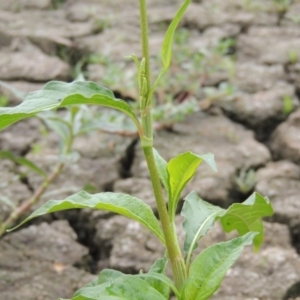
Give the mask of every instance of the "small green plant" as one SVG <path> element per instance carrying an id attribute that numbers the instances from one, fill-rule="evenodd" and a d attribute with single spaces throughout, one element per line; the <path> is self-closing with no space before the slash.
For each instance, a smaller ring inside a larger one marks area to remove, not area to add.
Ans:
<path id="1" fill-rule="evenodd" d="M 298 51 L 296 50 L 291 50 L 289 53 L 289 62 L 292 64 L 296 64 L 298 61 Z"/>
<path id="2" fill-rule="evenodd" d="M 244 0 L 242 4 L 245 9 L 255 11 L 262 11 L 273 12 L 281 14 L 284 14 L 289 8 L 292 2 L 292 0 L 275 0 L 267 1 L 263 2 L 259 0 L 253 1 L 255 0 Z"/>
<path id="3" fill-rule="evenodd" d="M 246 169 L 242 169 L 236 177 L 235 175 L 234 181 L 238 188 L 241 193 L 246 194 L 250 192 L 254 187 L 256 182 L 255 171 L 252 169 L 248 170 Z"/>
<path id="4" fill-rule="evenodd" d="M 285 115 L 289 115 L 293 110 L 294 109 L 293 100 L 294 99 L 290 98 L 292 97 L 287 95 L 283 97 L 283 112 Z"/>
<path id="5" fill-rule="evenodd" d="M 116 98 L 111 91 L 92 82 L 83 82 L 77 81 L 72 83 L 50 82 L 42 90 L 29 94 L 24 102 L 17 107 L 0 109 L 0 130 L 20 120 L 34 115 L 39 112 L 69 106 L 85 105 L 92 104 L 101 105 L 119 110 L 131 118 L 137 129 L 147 164 L 159 215 L 159 221 L 151 208 L 141 200 L 126 194 L 108 192 L 95 194 L 82 191 L 62 200 L 51 200 L 34 212 L 17 227 L 34 218 L 49 213 L 76 208 L 89 208 L 106 210 L 120 214 L 141 223 L 155 235 L 166 248 L 166 256 L 156 261 L 147 273 L 129 275 L 113 270 L 103 270 L 97 279 L 79 290 L 73 295 L 72 300 L 140 300 L 144 299 L 159 300 L 169 299 L 171 290 L 179 300 L 202 300 L 209 299 L 219 287 L 226 272 L 238 257 L 245 245 L 252 244 L 257 251 L 264 240 L 262 217 L 273 215 L 273 210 L 268 200 L 256 192 L 243 203 L 232 204 L 227 210 L 203 201 L 194 191 L 186 197 L 181 213 L 185 219 L 183 226 L 186 233 L 183 252 L 180 247 L 175 228 L 175 216 L 181 193 L 202 162 L 206 162 L 212 169 L 216 170 L 213 154 L 198 155 L 188 151 L 166 162 L 154 148 L 152 103 L 153 95 L 160 81 L 170 66 L 172 55 L 172 43 L 175 31 L 184 13 L 191 1 L 185 0 L 168 28 L 162 47 L 161 57 L 162 69 L 154 83 L 151 83 L 146 0 L 139 0 L 140 7 L 143 59 L 132 56 L 137 66 L 140 101 L 140 118 L 138 118 L 127 102 Z M 234 239 L 213 245 L 193 258 L 193 253 L 202 237 L 212 228 L 218 220 L 226 232 L 236 231 L 241 235 Z M 173 274 L 172 280 L 165 275 L 166 264 L 169 263 Z M 165 193 L 168 199 L 166 206 Z"/>

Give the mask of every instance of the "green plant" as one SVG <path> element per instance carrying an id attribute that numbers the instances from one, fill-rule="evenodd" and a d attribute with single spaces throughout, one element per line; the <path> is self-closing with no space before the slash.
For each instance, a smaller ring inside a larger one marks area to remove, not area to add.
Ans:
<path id="1" fill-rule="evenodd" d="M 194 192 L 186 196 L 182 211 L 185 220 L 183 224 L 186 235 L 183 254 L 180 248 L 175 228 L 175 216 L 179 200 L 184 187 L 194 175 L 198 166 L 204 161 L 216 171 L 213 154 L 198 155 L 188 151 L 166 162 L 153 147 L 152 99 L 159 82 L 170 66 L 172 55 L 172 43 L 175 30 L 191 0 L 185 0 L 168 29 L 163 43 L 161 56 L 162 68 L 155 82 L 151 85 L 146 0 L 139 0 L 140 7 L 143 57 L 140 61 L 136 56 L 132 56 L 138 68 L 138 77 L 140 101 L 140 120 L 126 101 L 116 98 L 111 91 L 94 83 L 77 81 L 72 83 L 50 82 L 42 90 L 29 94 L 24 102 L 15 108 L 0 108 L 0 130 L 24 118 L 30 117 L 39 112 L 67 106 L 94 104 L 117 109 L 130 117 L 137 129 L 149 171 L 157 206 L 160 223 L 149 206 L 141 200 L 129 195 L 117 193 L 104 193 L 92 194 L 82 191 L 63 200 L 51 200 L 34 212 L 17 227 L 38 216 L 53 212 L 77 208 L 88 208 L 108 210 L 140 222 L 156 236 L 166 248 L 166 257 L 157 260 L 148 272 L 135 275 L 128 275 L 112 270 L 103 270 L 98 278 L 74 294 L 71 300 L 118 300 L 123 299 L 138 300 L 145 299 L 158 300 L 169 299 L 171 289 L 179 300 L 207 300 L 218 288 L 226 272 L 237 258 L 245 245 L 251 244 L 258 250 L 263 240 L 263 228 L 262 217 L 272 215 L 273 210 L 267 198 L 255 193 L 244 202 L 234 204 L 226 210 L 203 201 Z M 216 221 L 220 221 L 226 233 L 237 229 L 240 236 L 232 240 L 213 245 L 203 251 L 193 259 L 193 253 L 202 237 L 211 229 Z M 164 274 L 168 261 L 172 270 L 174 282 Z M 168 205 L 166 206 L 163 186 L 168 197 Z"/>
<path id="2" fill-rule="evenodd" d="M 285 95 L 283 98 L 283 114 L 288 115 L 292 112 L 294 108 L 293 99 L 292 100 L 291 96 Z"/>
<path id="3" fill-rule="evenodd" d="M 244 194 L 246 194 L 250 192 L 254 188 L 256 181 L 255 175 L 255 171 L 252 169 L 248 170 L 246 169 L 242 169 L 237 176 L 235 176 L 234 180 L 240 192 L 241 192 Z"/>
<path id="4" fill-rule="evenodd" d="M 259 0 L 244 0 L 242 4 L 245 9 L 255 11 L 259 11 L 273 12 L 281 14 L 284 14 L 289 8 L 292 2 L 291 0 L 274 0 L 263 2 Z"/>
<path id="5" fill-rule="evenodd" d="M 289 53 L 289 62 L 292 64 L 296 64 L 298 61 L 298 54 L 297 50 L 290 50 Z"/>

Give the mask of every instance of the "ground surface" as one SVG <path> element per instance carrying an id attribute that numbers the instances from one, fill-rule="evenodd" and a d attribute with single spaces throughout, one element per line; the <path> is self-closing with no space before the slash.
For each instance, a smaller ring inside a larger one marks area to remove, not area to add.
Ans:
<path id="1" fill-rule="evenodd" d="M 264 300 L 283 300 L 300 298 L 300 111 L 299 106 L 300 84 L 300 2 L 295 0 L 285 7 L 284 1 L 260 0 L 205 0 L 193 1 L 181 24 L 175 47 L 183 57 L 176 55 L 170 72 L 156 95 L 158 102 L 172 96 L 176 103 L 195 97 L 202 110 L 188 116 L 185 121 L 174 124 L 172 131 L 162 130 L 156 134 L 156 148 L 166 160 L 187 150 L 202 154 L 211 152 L 215 154 L 219 172 L 214 174 L 204 165 L 183 193 L 195 190 L 205 199 L 224 207 L 243 200 L 255 190 L 269 197 L 275 209 L 274 217 L 266 221 L 266 238 L 262 250 L 256 255 L 249 247 L 230 271 L 220 289 L 212 299 L 233 300 L 257 299 Z M 114 91 L 127 99 L 133 99 L 137 96 L 133 85 L 134 65 L 123 57 L 133 54 L 140 55 L 137 1 L 75 0 L 63 2 L 47 0 L 1 0 L 0 5 L 0 79 L 13 87 L 26 92 L 38 89 L 47 81 L 55 79 L 70 81 L 82 70 L 87 78 L 104 85 L 111 85 Z M 0 299 L 51 300 L 71 297 L 72 293 L 105 267 L 115 268 L 124 272 L 137 272 L 141 269 L 148 270 L 155 259 L 164 256 L 164 250 L 156 239 L 137 223 L 109 213 L 85 210 L 56 214 L 36 220 L 31 226 L 7 235 L 0 240 Z M 48 191 L 59 190 L 54 199 L 62 199 L 88 185 L 96 192 L 111 191 L 130 193 L 144 200 L 155 209 L 149 178 L 140 147 L 134 137 L 117 136 L 100 131 L 76 140 L 75 148 L 81 155 L 80 161 L 66 167 Z M 49 171 L 57 161 L 57 137 L 53 134 L 42 137 L 40 121 L 33 119 L 15 125 L 0 133 L 0 148 L 34 160 L 38 165 Z M 27 199 L 38 187 L 42 180 L 30 172 L 24 180 L 14 180 L 18 167 L 11 162 L 0 160 L 1 195 L 12 200 L 16 205 Z M 150 42 L 154 65 L 157 60 L 154 55 L 159 51 L 164 32 L 181 0 L 149 0 Z M 202 242 L 200 248 L 227 238 L 217 226 Z M 20 100 L 6 88 L 0 86 L 0 92 L 9 100 L 8 105 L 16 105 Z M 1 202 L 0 219 L 7 217 L 11 208 Z M 220 93 L 225 83 L 235 91 L 229 95 Z M 200 52 L 206 57 L 199 65 L 195 54 Z M 42 202 L 54 197 L 47 193 Z M 183 232 L 179 227 L 179 235 L 183 238 Z"/>

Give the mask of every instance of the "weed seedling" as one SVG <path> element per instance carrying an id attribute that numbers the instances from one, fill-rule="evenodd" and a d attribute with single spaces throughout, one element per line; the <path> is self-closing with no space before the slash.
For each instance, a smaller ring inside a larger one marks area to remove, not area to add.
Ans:
<path id="1" fill-rule="evenodd" d="M 117 109 L 130 117 L 137 129 L 148 168 L 157 205 L 159 220 L 150 207 L 140 199 L 124 194 L 111 192 L 92 194 L 82 191 L 62 200 L 51 200 L 34 212 L 25 220 L 20 225 L 36 217 L 49 213 L 76 208 L 90 208 L 109 211 L 120 214 L 141 223 L 157 237 L 166 248 L 166 256 L 154 262 L 148 273 L 129 275 L 113 270 L 102 270 L 97 279 L 79 290 L 73 295 L 72 300 L 143 300 L 168 300 L 172 291 L 178 300 L 200 300 L 209 299 L 219 287 L 227 271 L 242 252 L 244 246 L 252 244 L 257 251 L 264 240 L 262 217 L 273 215 L 273 210 L 268 199 L 257 193 L 252 194 L 244 203 L 235 203 L 227 209 L 220 208 L 204 201 L 193 191 L 185 199 L 181 214 L 185 219 L 183 225 L 186 235 L 182 252 L 176 233 L 175 218 L 178 204 L 183 190 L 202 162 L 206 162 L 212 169 L 216 170 L 213 154 L 199 155 L 188 151 L 166 162 L 154 148 L 152 115 L 153 95 L 160 81 L 170 66 L 172 55 L 172 43 L 175 31 L 184 13 L 191 1 L 185 0 L 168 28 L 163 42 L 161 54 L 162 69 L 153 84 L 150 79 L 150 64 L 148 40 L 148 29 L 146 0 L 139 0 L 141 24 L 142 55 L 141 59 L 133 55 L 138 71 L 140 118 L 138 118 L 128 103 L 115 97 L 111 91 L 92 82 L 82 82 L 78 81 L 71 83 L 49 82 L 42 90 L 29 94 L 24 102 L 13 108 L 0 108 L 0 130 L 20 120 L 34 115 L 39 112 L 61 107 L 94 104 Z M 202 237 L 213 227 L 218 220 L 226 232 L 237 230 L 240 236 L 231 240 L 213 245 L 194 257 L 193 253 Z M 164 274 L 168 262 L 173 273 L 172 280 Z M 165 195 L 167 195 L 167 206 Z"/>

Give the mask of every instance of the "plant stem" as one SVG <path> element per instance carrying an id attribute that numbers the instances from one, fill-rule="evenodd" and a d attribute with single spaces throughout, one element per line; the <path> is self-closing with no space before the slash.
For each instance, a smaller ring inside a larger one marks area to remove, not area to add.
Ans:
<path id="1" fill-rule="evenodd" d="M 31 207 L 38 202 L 41 197 L 49 186 L 57 177 L 61 172 L 64 166 L 64 163 L 60 163 L 54 170 L 48 178 L 44 180 L 44 181 L 39 187 L 33 195 L 33 196 L 23 203 L 21 206 L 17 207 L 3 223 L 1 226 L 0 231 L 0 237 L 4 234 L 7 229 L 15 223 L 20 217 L 23 214 Z"/>
<path id="2" fill-rule="evenodd" d="M 173 223 L 171 223 L 168 212 L 166 206 L 160 181 L 156 166 L 152 147 L 143 147 L 143 149 L 147 163 L 154 192 L 155 197 L 158 211 L 162 226 L 164 235 L 169 258 L 171 265 L 176 287 L 180 290 L 186 279 L 186 270 L 184 260 L 179 246 L 178 241 Z"/>
<path id="3" fill-rule="evenodd" d="M 141 29 L 142 49 L 143 57 L 145 60 L 145 76 L 147 83 L 147 90 L 149 94 L 149 92 L 151 87 L 150 80 L 150 60 L 149 51 L 148 30 L 148 25 L 147 10 L 146 1 L 144 0 L 139 0 L 140 7 L 141 25 L 140 23 Z"/>
<path id="4" fill-rule="evenodd" d="M 148 97 L 151 88 L 150 69 L 149 45 L 148 36 L 148 27 L 147 8 L 145 0 L 139 0 L 140 10 L 140 18 L 141 22 L 140 23 L 141 30 L 142 48 L 142 54 L 145 61 L 145 70 L 146 88 L 147 92 L 141 100 L 141 106 L 140 104 L 141 109 L 142 123 L 143 132 L 145 137 L 144 142 L 148 141 L 147 146 L 153 145 L 153 136 L 152 119 L 152 115 L 151 111 L 152 107 L 152 101 Z"/>
<path id="5" fill-rule="evenodd" d="M 150 76 L 150 61 L 149 54 L 148 31 L 148 25 L 146 1 L 144 0 L 139 0 L 140 7 L 141 29 L 142 46 L 143 56 L 145 60 L 145 77 L 147 84 L 147 93 L 141 100 L 141 114 L 143 130 L 143 135 L 141 138 L 142 145 L 149 171 L 157 206 L 158 212 L 162 226 L 169 258 L 171 265 L 176 287 L 180 290 L 186 279 L 186 270 L 184 260 L 179 246 L 174 224 L 172 222 L 171 224 L 164 197 L 161 184 L 156 165 L 153 153 L 153 134 L 152 105 L 152 97 L 148 95 L 151 91 Z"/>

